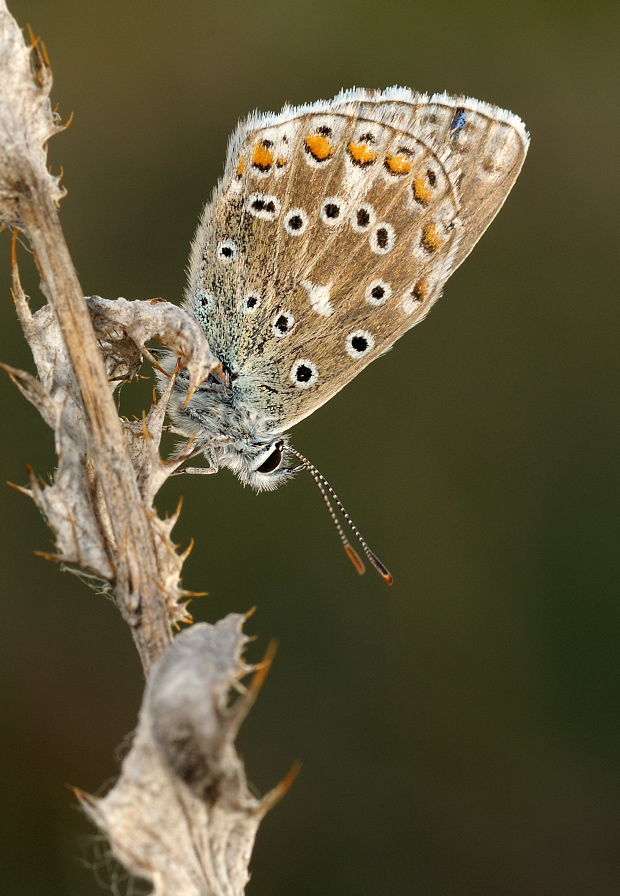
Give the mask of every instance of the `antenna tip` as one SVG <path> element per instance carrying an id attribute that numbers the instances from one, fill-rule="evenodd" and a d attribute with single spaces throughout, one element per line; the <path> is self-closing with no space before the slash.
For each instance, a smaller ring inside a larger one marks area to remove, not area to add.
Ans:
<path id="1" fill-rule="evenodd" d="M 393 576 L 389 571 L 374 553 L 370 552 L 368 555 L 373 565 L 377 571 L 382 577 L 387 584 L 390 585 L 393 583 Z"/>
<path id="2" fill-rule="evenodd" d="M 349 543 L 345 543 L 344 548 L 348 556 L 355 568 L 359 575 L 363 575 L 365 571 L 365 567 L 360 557 L 359 556 Z"/>

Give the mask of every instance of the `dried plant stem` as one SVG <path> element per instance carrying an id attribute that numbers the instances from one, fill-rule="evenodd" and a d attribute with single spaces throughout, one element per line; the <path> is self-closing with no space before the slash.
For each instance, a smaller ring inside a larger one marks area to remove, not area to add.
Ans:
<path id="1" fill-rule="evenodd" d="M 45 290 L 58 322 L 83 403 L 96 475 L 97 501 L 101 523 L 112 530 L 116 550 L 110 560 L 115 570 L 115 597 L 120 610 L 130 627 L 145 673 L 172 641 L 168 616 L 158 581 L 158 572 L 151 528 L 143 510 L 134 472 L 88 309 L 67 247 L 55 204 L 37 179 L 35 173 L 31 172 L 19 203 L 20 214 L 24 229 L 28 234 Z"/>

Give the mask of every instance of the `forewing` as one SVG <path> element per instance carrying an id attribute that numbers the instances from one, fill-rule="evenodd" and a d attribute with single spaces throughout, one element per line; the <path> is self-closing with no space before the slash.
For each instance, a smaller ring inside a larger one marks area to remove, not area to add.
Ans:
<path id="1" fill-rule="evenodd" d="M 236 399 L 270 420 L 274 430 L 285 430 L 324 403 L 428 312 L 452 270 L 464 259 L 502 204 L 519 171 L 527 145 L 526 131 L 516 117 L 476 101 L 422 96 L 396 89 L 383 93 L 349 92 L 330 102 L 285 110 L 277 116 L 254 116 L 242 123 L 231 141 L 224 179 L 204 216 L 193 247 L 187 305 L 206 330 L 213 349 L 230 371 Z"/>

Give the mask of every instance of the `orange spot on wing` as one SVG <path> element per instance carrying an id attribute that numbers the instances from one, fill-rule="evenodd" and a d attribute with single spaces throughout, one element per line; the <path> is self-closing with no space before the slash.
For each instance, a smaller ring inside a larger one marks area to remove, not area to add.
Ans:
<path id="1" fill-rule="evenodd" d="M 413 190 L 414 199 L 420 203 L 425 203 L 429 202 L 432 196 L 432 190 L 430 186 L 426 181 L 424 175 L 415 175 L 412 188 Z"/>
<path id="2" fill-rule="evenodd" d="M 276 163 L 277 167 L 280 168 L 284 167 L 284 164 L 285 166 L 287 160 L 286 157 L 281 156 L 277 158 Z"/>
<path id="3" fill-rule="evenodd" d="M 443 243 L 443 241 L 439 235 L 435 224 L 431 223 L 424 226 L 422 230 L 421 243 L 422 246 L 427 252 L 432 253 L 436 251 Z"/>
<path id="4" fill-rule="evenodd" d="M 359 165 L 364 166 L 370 165 L 376 161 L 377 155 L 370 147 L 368 144 L 362 143 L 353 143 L 353 142 L 348 145 L 347 149 L 353 161 Z"/>
<path id="5" fill-rule="evenodd" d="M 264 171 L 268 170 L 273 164 L 274 159 L 273 154 L 269 148 L 259 141 L 254 148 L 252 158 L 252 165 Z"/>
<path id="6" fill-rule="evenodd" d="M 319 134 L 311 134 L 306 137 L 305 144 L 308 152 L 318 161 L 322 161 L 328 158 L 332 155 L 333 151 L 332 145 L 326 136 Z"/>
<path id="7" fill-rule="evenodd" d="M 236 171 L 237 177 L 241 177 L 243 173 L 244 167 L 244 159 L 245 158 L 241 157 L 238 163 Z"/>
<path id="8" fill-rule="evenodd" d="M 425 299 L 428 293 L 429 287 L 429 282 L 428 277 L 422 277 L 417 281 L 412 290 L 412 296 L 416 301 L 421 302 Z"/>
<path id="9" fill-rule="evenodd" d="M 388 154 L 385 161 L 386 166 L 393 174 L 402 175 L 408 173 L 412 167 L 412 162 L 407 159 L 404 155 L 390 155 Z"/>

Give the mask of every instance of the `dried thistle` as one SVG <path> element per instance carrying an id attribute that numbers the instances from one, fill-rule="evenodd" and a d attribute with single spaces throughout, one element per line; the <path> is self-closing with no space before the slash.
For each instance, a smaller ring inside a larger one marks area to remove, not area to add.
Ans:
<path id="1" fill-rule="evenodd" d="M 0 223 L 21 230 L 31 245 L 48 303 L 33 315 L 21 286 L 13 242 L 13 297 L 23 331 L 32 351 L 38 376 L 1 365 L 54 432 L 59 463 L 50 484 L 43 484 L 31 471 L 29 493 L 44 515 L 56 539 L 55 559 L 112 594 L 133 635 L 148 681 L 134 744 L 124 761 L 120 779 L 104 799 L 78 794 L 86 812 L 109 838 L 114 852 L 130 871 L 152 881 L 154 894 L 234 896 L 243 892 L 253 842 L 260 819 L 287 786 L 286 782 L 261 801 L 249 795 L 243 768 L 234 748 L 235 735 L 256 694 L 269 664 L 256 668 L 253 684 L 233 705 L 228 705 L 231 686 L 244 691 L 239 679 L 253 670 L 240 658 L 247 639 L 241 632 L 242 617 L 231 615 L 214 626 L 197 625 L 172 639 L 172 629 L 190 620 L 180 579 L 185 554 L 179 554 L 170 536 L 179 513 L 160 520 L 152 503 L 161 485 L 191 453 L 191 444 L 170 462 L 161 460 L 159 446 L 174 378 L 141 421 L 120 419 L 112 396 L 119 383 L 135 376 L 145 357 L 152 359 L 148 342 L 155 338 L 178 356 L 193 389 L 218 367 L 199 325 L 181 309 L 160 300 L 130 302 L 83 296 L 60 225 L 57 204 L 64 194 L 58 178 L 46 169 L 46 141 L 62 129 L 48 102 L 53 78 L 44 46 L 35 40 L 28 47 L 14 19 L 0 0 Z"/>

